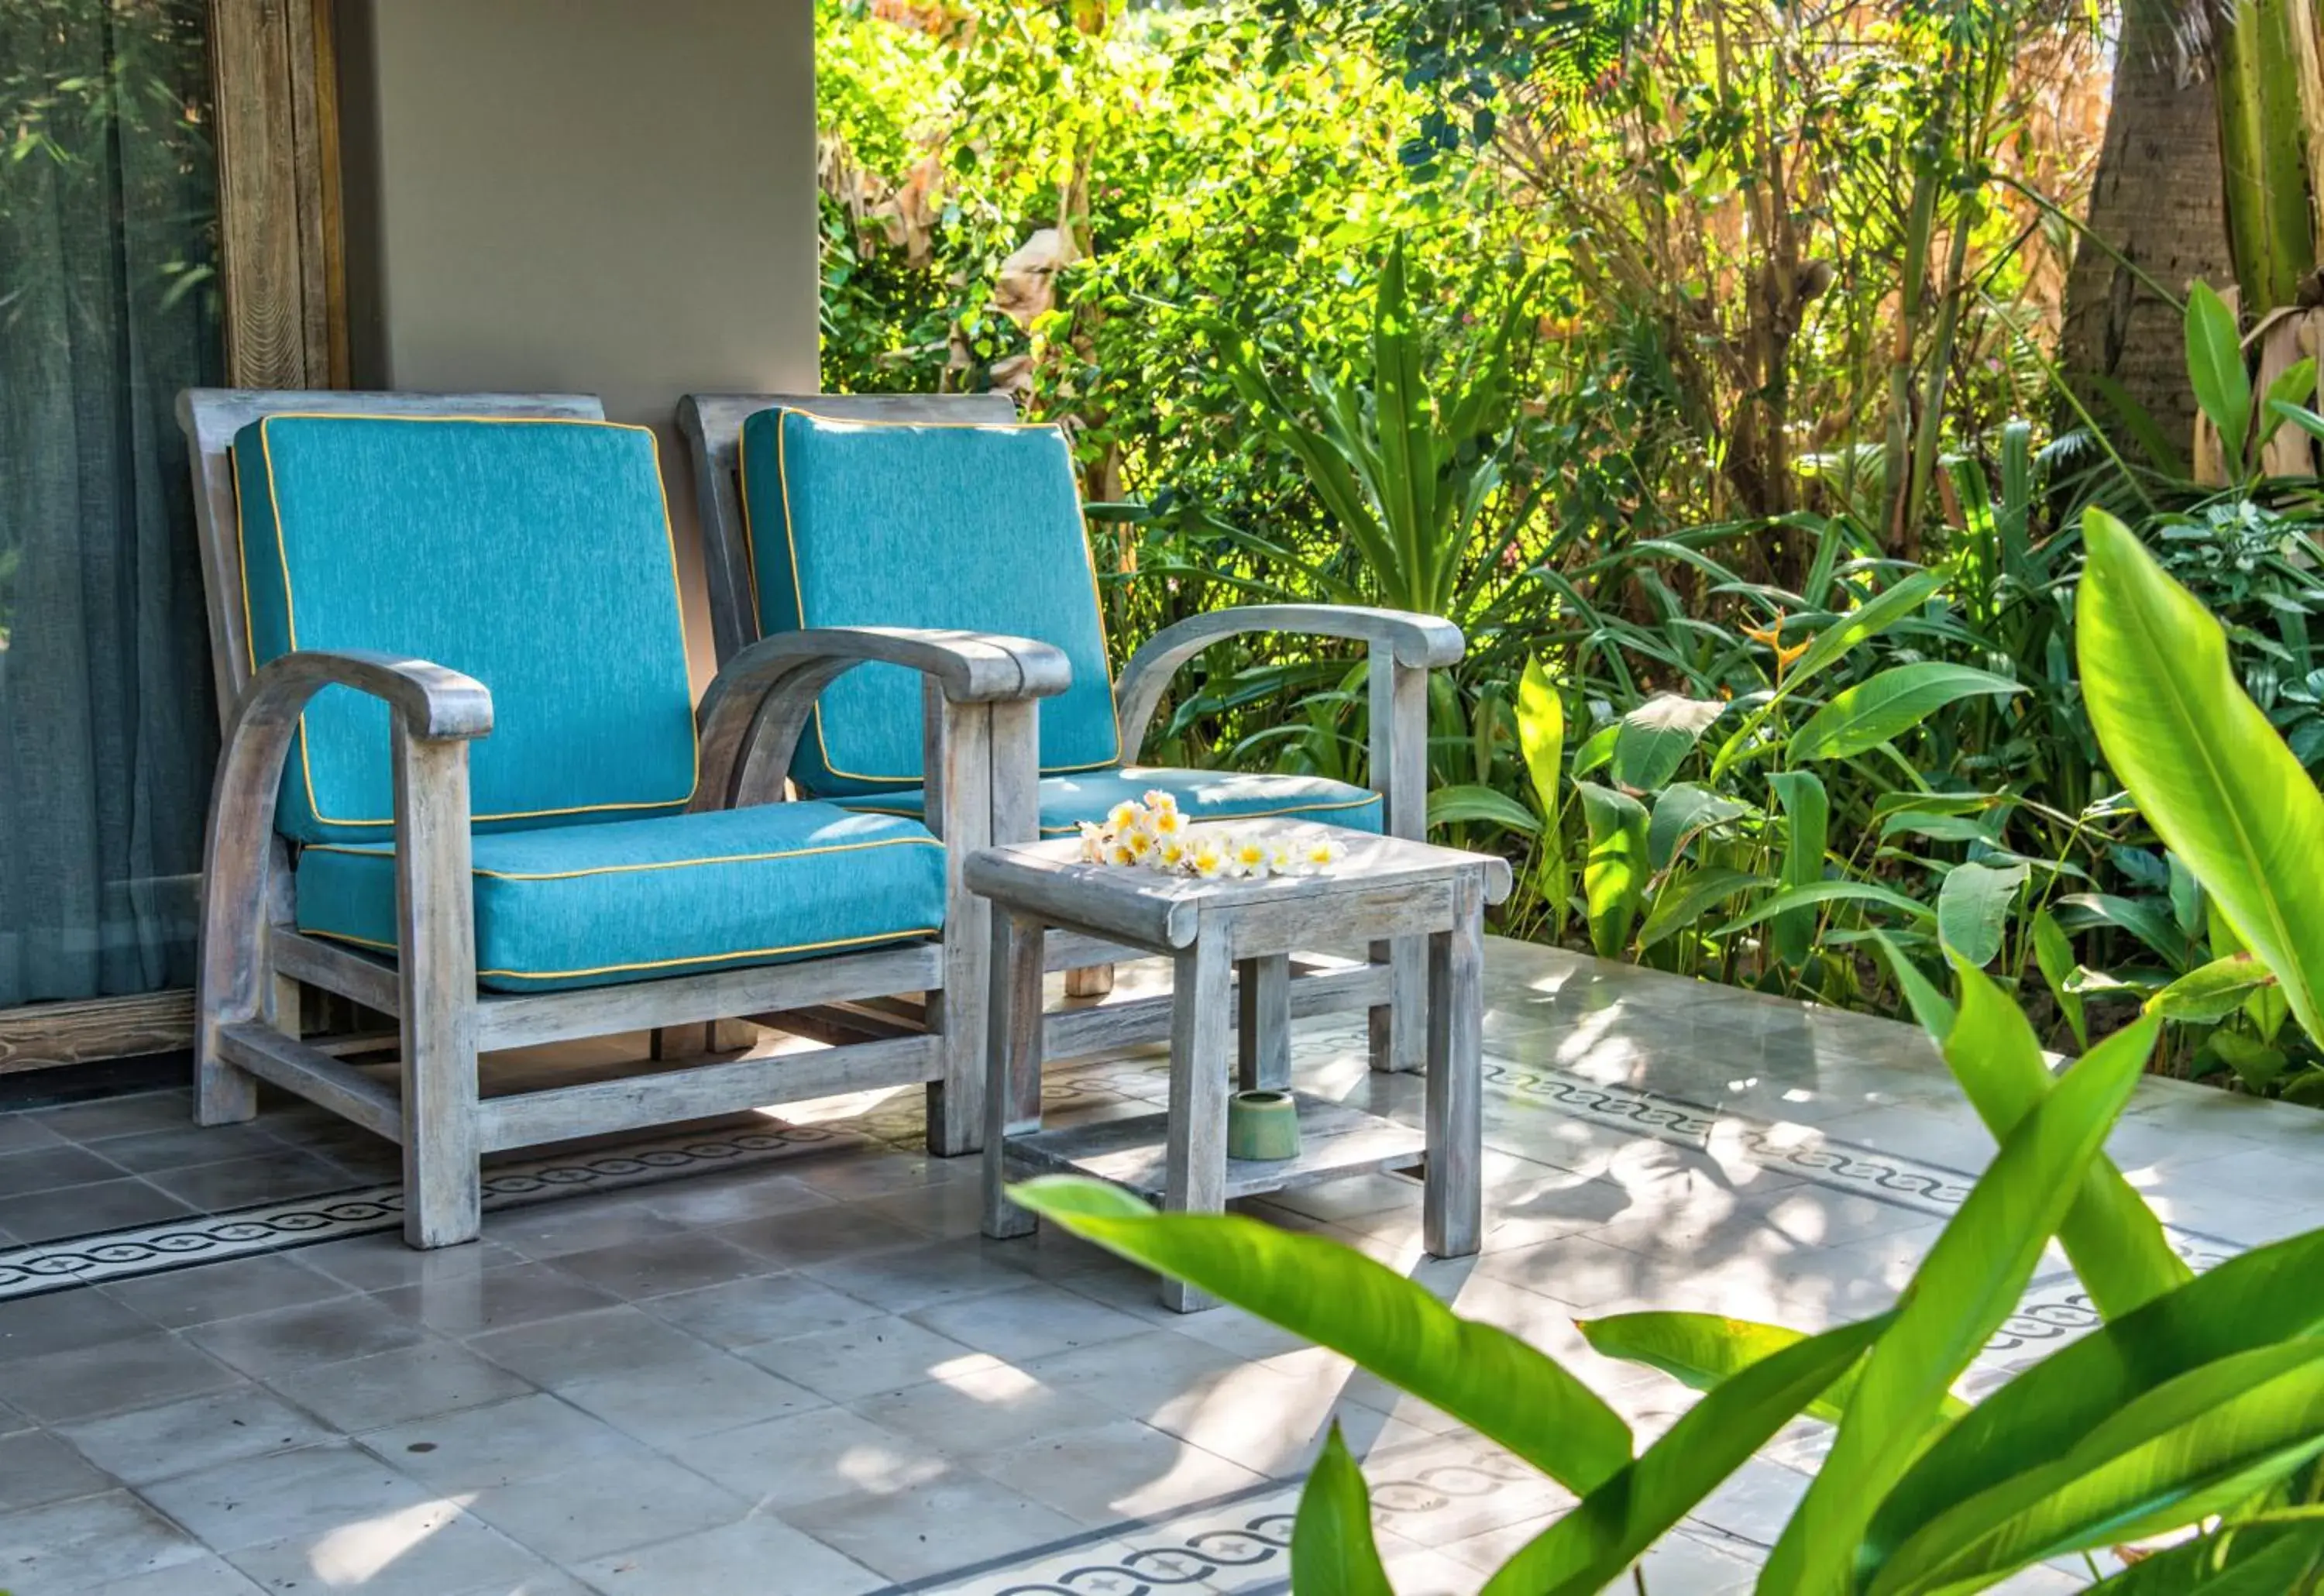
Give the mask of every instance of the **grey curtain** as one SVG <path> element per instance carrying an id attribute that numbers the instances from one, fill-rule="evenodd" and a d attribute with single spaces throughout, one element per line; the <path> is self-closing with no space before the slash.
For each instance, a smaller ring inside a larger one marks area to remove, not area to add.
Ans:
<path id="1" fill-rule="evenodd" d="M 222 353 L 215 271 L 216 193 L 203 0 L 0 0 L 0 1007 L 189 984 L 202 819 L 217 741 L 189 485 L 171 405 L 180 386 L 218 381 Z"/>

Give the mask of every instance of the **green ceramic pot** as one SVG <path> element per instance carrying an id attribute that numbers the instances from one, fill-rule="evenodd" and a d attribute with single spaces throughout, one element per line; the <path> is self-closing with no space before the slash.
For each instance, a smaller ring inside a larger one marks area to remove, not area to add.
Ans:
<path id="1" fill-rule="evenodd" d="M 1300 1148 L 1299 1127 L 1295 1100 L 1286 1091 L 1259 1090 L 1238 1092 L 1230 1099 L 1227 1132 L 1228 1157 L 1240 1160 L 1284 1161 L 1296 1157 Z"/>

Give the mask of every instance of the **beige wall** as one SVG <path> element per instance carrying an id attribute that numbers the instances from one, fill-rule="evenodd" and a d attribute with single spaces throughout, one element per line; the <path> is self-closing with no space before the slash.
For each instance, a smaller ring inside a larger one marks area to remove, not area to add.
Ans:
<path id="1" fill-rule="evenodd" d="M 340 20 L 353 346 L 357 385 L 426 391 L 576 391 L 601 394 L 610 417 L 658 428 L 687 583 L 697 671 L 707 675 L 709 636 L 688 469 L 670 423 L 673 403 L 686 391 L 814 392 L 817 384 L 817 263 L 812 0 L 342 0 Z"/>

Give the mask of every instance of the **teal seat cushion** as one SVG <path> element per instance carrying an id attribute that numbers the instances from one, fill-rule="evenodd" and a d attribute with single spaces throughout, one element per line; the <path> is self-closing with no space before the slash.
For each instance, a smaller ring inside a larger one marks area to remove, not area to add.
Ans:
<path id="1" fill-rule="evenodd" d="M 1183 812 L 1196 821 L 1283 817 L 1378 834 L 1383 826 L 1380 796 L 1366 789 L 1315 776 L 1131 767 L 1044 779 L 1039 785 L 1039 825 L 1044 836 L 1070 835 L 1082 821 L 1101 822 L 1119 804 L 1158 789 L 1176 795 Z M 852 808 L 920 818 L 924 805 L 924 789 L 918 789 L 847 801 Z"/>
<path id="2" fill-rule="evenodd" d="M 473 878 L 479 985 L 499 991 L 535 991 L 597 985 L 816 956 L 936 932 L 944 923 L 945 858 L 942 845 L 918 823 L 804 802 L 613 822 L 480 834 L 474 839 Z M 296 878 L 299 927 L 308 933 L 391 953 L 397 944 L 392 844 L 322 844 L 300 851 Z"/>
<path id="3" fill-rule="evenodd" d="M 647 429 L 592 421 L 280 415 L 243 429 L 235 444 L 244 594 L 253 667 L 292 650 L 370 649 L 428 660 L 480 679 L 493 696 L 494 732 L 472 745 L 472 808 L 481 826 L 615 819 L 683 808 L 695 789 L 696 748 L 686 641 L 678 604 L 675 557 L 653 437 Z M 381 839 L 393 825 L 387 709 L 378 700 L 335 686 L 309 703 L 287 764 L 277 827 L 300 841 Z"/>
<path id="4" fill-rule="evenodd" d="M 740 476 L 761 629 L 769 635 L 810 626 L 887 625 L 982 631 L 1031 638 L 1058 647 L 1071 661 L 1073 687 L 1040 706 L 1040 763 L 1045 775 L 1104 769 L 1120 761 L 1106 647 L 1071 456 L 1055 427 L 836 420 L 788 408 L 752 414 L 742 427 Z M 897 666 L 872 665 L 851 671 L 822 694 L 791 774 L 816 795 L 866 794 L 921 784 L 921 678 Z"/>

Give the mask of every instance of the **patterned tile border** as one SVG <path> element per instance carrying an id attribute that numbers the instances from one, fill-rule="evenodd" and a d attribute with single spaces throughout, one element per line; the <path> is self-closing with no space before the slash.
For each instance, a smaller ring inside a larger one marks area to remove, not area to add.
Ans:
<path id="1" fill-rule="evenodd" d="M 261 1204 L 217 1215 L 169 1221 L 88 1236 L 0 1250 L 0 1302 L 391 1229 L 401 1222 L 401 1185 L 383 1185 L 353 1191 Z M 483 1183 L 487 1211 L 518 1206 L 581 1191 L 604 1191 L 661 1181 L 714 1167 L 750 1167 L 862 1139 L 847 1131 L 770 1121 L 764 1129 L 726 1134 L 668 1136 L 608 1150 L 556 1156 L 489 1169 Z"/>

